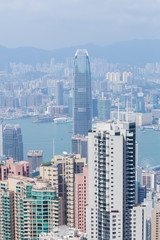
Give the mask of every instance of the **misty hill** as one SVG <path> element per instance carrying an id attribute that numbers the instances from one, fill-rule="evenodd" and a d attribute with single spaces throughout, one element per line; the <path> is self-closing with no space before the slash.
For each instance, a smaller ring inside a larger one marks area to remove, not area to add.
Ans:
<path id="1" fill-rule="evenodd" d="M 102 47 L 91 44 L 80 46 L 68 47 L 50 51 L 44 50 L 38 48 L 30 47 L 8 48 L 0 46 L 0 67 L 1 69 L 8 65 L 11 62 L 22 62 L 26 64 L 31 64 L 35 65 L 37 63 L 49 63 L 50 59 L 54 57 L 57 62 L 63 61 L 67 57 L 73 57 L 78 47 L 79 48 L 87 48 L 90 57 L 103 58 L 107 59 L 111 63 L 123 63 L 134 64 L 139 65 L 137 64 L 143 65 L 149 62 L 160 62 L 160 40 L 134 40 L 128 41 L 120 42 L 105 46 Z"/>

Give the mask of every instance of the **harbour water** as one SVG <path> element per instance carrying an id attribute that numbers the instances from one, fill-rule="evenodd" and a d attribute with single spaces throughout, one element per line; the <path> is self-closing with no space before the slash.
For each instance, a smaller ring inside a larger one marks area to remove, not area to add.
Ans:
<path id="1" fill-rule="evenodd" d="M 9 120 L 5 122 L 7 123 L 16 124 L 20 124 L 22 131 L 23 140 L 24 148 L 24 159 L 27 160 L 27 152 L 30 150 L 43 150 L 43 161 L 46 162 L 51 160 L 53 154 L 62 154 L 63 151 L 70 153 L 71 151 L 71 138 L 72 134 L 71 132 L 72 128 L 72 124 L 70 123 L 56 124 L 51 122 L 45 123 L 32 123 L 33 118 L 26 118 L 22 119 Z M 138 129 L 137 132 L 136 137 L 138 144 L 138 149 L 139 165 L 145 167 L 148 165 L 153 166 L 160 165 L 160 131 L 155 131 L 152 129 L 146 129 L 145 132 Z"/>
<path id="2" fill-rule="evenodd" d="M 33 123 L 34 119 L 32 118 L 25 118 L 23 119 L 7 120 L 6 123 L 15 124 L 19 124 L 21 127 L 23 140 L 24 154 L 24 160 L 27 160 L 27 152 L 30 150 L 43 150 L 43 161 L 46 162 L 51 160 L 53 156 L 53 154 L 62 154 L 63 151 L 70 153 L 71 151 L 71 138 L 72 134 L 71 132 L 72 128 L 72 124 L 71 123 L 59 124 L 55 124 L 51 122 L 39 123 Z"/>

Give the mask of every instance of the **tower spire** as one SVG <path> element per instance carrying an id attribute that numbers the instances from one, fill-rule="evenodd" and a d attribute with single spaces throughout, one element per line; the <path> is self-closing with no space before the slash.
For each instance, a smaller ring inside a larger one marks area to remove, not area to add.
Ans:
<path id="1" fill-rule="evenodd" d="M 118 100 L 118 123 L 120 121 L 119 108 L 119 97 Z"/>

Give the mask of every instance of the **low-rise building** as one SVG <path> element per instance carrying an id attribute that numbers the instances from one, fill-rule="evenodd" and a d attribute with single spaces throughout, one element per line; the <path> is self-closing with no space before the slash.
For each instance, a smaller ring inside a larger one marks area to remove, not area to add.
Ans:
<path id="1" fill-rule="evenodd" d="M 69 240 L 87 240 L 88 238 L 87 239 L 87 234 L 84 233 L 79 230 L 74 228 L 70 228 L 70 227 L 63 225 L 65 226 L 59 226 L 58 228 L 54 228 L 53 231 L 47 234 L 45 233 L 41 233 L 39 236 L 39 240 L 64 240 L 62 239 Z"/>
<path id="2" fill-rule="evenodd" d="M 13 158 L 11 158 L 9 159 L 4 161 L 0 163 L 0 180 L 4 180 L 8 179 L 8 175 L 11 174 L 18 176 L 22 176 L 29 177 L 29 162 L 24 161 L 14 162 Z"/>
<path id="3" fill-rule="evenodd" d="M 136 125 L 138 126 L 151 125 L 153 120 L 152 115 L 152 113 L 136 113 Z"/>

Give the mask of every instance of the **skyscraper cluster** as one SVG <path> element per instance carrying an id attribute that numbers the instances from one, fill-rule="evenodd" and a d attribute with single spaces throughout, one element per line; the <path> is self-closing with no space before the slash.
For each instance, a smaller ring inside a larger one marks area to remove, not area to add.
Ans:
<path id="1" fill-rule="evenodd" d="M 142 204 L 146 194 L 146 188 L 154 187 L 148 174 L 142 173 L 143 183 L 138 182 L 139 176 L 136 172 L 136 127 L 134 122 L 110 121 L 97 123 L 92 127 L 92 108 L 91 85 L 91 77 L 89 57 L 87 51 L 79 49 L 75 54 L 74 69 L 73 92 L 73 124 L 72 153 L 69 154 L 65 152 L 61 155 L 54 155 L 50 162 L 46 163 L 42 163 L 42 151 L 32 151 L 28 152 L 28 163 L 20 162 L 23 158 L 23 147 L 21 131 L 19 126 L 6 125 L 1 130 L 3 142 L 3 154 L 14 159 L 6 161 L 6 166 L 0 166 L 1 174 L 3 170 L 3 178 L 0 182 L 0 236 L 4 239 L 29 239 L 33 240 L 38 239 L 64 239 L 113 240 L 152 240 L 147 238 L 147 232 L 150 232 L 148 216 L 145 204 Z M 157 232 L 160 196 L 158 194 L 155 200 L 155 208 L 152 214 L 154 219 L 154 230 L 152 234 L 154 240 L 160 238 Z M 102 99 L 98 103 L 100 111 L 101 119 L 109 119 L 109 115 L 105 108 L 110 109 L 110 101 L 105 98 L 102 93 Z M 63 104 L 63 96 L 60 94 L 63 87 L 62 81 L 57 81 L 56 86 L 57 89 L 56 104 L 59 105 Z M 35 178 L 28 178 L 29 164 L 31 172 L 40 167 L 40 174 Z M 120 76 L 117 73 L 112 81 L 119 81 Z M 15 167 L 13 160 L 19 163 L 18 167 Z M 68 227 L 58 227 L 62 225 L 67 225 Z M 112 75 L 106 75 L 111 79 Z M 7 171 L 6 179 L 4 177 Z"/>

